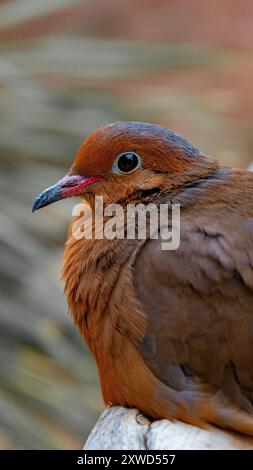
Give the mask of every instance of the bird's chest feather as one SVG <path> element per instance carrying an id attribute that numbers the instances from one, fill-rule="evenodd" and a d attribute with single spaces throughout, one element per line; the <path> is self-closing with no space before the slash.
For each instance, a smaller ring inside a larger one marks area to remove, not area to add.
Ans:
<path id="1" fill-rule="evenodd" d="M 104 398 L 108 402 L 114 399 L 114 391 L 120 392 L 122 384 L 122 372 L 132 361 L 136 361 L 137 350 L 134 343 L 140 340 L 145 335 L 146 327 L 146 319 L 135 295 L 132 272 L 134 260 L 139 247 L 139 242 L 135 240 L 76 240 L 71 236 L 66 245 L 63 268 L 63 277 L 65 284 L 65 290 L 70 311 L 80 331 L 96 360 L 99 369 Z"/>

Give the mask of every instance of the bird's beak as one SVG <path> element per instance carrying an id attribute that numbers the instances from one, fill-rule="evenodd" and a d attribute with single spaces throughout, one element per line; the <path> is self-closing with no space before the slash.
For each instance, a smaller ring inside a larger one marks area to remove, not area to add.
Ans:
<path id="1" fill-rule="evenodd" d="M 44 190 L 36 199 L 33 206 L 32 213 L 41 208 L 51 204 L 59 200 L 70 197 L 74 196 L 78 196 L 82 194 L 83 188 L 102 179 L 102 176 L 95 176 L 87 178 L 82 176 L 76 175 L 67 175 L 59 181 L 54 185 Z"/>

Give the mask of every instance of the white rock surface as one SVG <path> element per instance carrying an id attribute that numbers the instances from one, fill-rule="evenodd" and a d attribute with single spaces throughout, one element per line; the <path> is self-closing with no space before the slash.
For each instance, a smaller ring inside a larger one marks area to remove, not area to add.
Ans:
<path id="1" fill-rule="evenodd" d="M 228 432 L 212 426 L 207 429 L 203 429 L 177 421 L 172 422 L 165 419 L 151 422 L 136 409 L 128 409 L 118 406 L 112 406 L 105 410 L 96 424 L 85 444 L 84 449 L 87 450 L 192 450 L 253 450 L 253 438 L 242 436 L 236 433 Z"/>

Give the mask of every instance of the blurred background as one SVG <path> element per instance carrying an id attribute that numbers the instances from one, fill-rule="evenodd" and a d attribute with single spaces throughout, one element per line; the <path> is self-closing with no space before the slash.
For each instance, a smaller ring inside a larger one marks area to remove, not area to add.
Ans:
<path id="1" fill-rule="evenodd" d="M 31 209 L 34 198 L 41 190 L 52 184 L 65 174 L 79 145 L 86 134 L 103 123 L 119 120 L 143 120 L 163 124 L 182 134 L 203 151 L 214 155 L 225 164 L 242 167 L 248 166 L 252 160 L 253 140 L 253 2 L 249 0 L 191 0 L 82 0 L 0 0 L 0 275 L 0 449 L 79 449 L 103 408 L 94 361 L 83 344 L 68 314 L 59 278 L 63 246 L 74 200 L 60 202 L 32 216 Z"/>

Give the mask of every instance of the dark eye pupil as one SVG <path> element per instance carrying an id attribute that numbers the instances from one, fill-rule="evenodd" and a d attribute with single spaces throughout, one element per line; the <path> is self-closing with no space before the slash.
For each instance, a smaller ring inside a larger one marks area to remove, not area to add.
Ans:
<path id="1" fill-rule="evenodd" d="M 139 162 L 138 156 L 134 153 L 132 152 L 128 152 L 121 155 L 118 160 L 118 167 L 121 172 L 127 173 L 134 170 L 137 166 Z"/>

